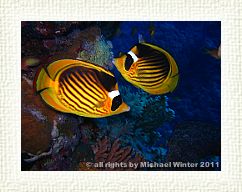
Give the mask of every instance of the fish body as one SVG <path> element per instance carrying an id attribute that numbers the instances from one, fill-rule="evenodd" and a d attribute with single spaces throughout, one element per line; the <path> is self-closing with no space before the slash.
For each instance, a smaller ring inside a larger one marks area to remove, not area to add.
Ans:
<path id="1" fill-rule="evenodd" d="M 210 50 L 206 50 L 208 54 L 217 59 L 221 59 L 221 45 L 216 49 Z"/>
<path id="2" fill-rule="evenodd" d="M 123 55 L 120 57 L 115 59 L 115 65 L 124 78 L 129 82 L 137 87 L 138 87 L 151 94 L 159 95 L 171 92 L 176 88 L 178 82 L 179 76 L 177 64 L 171 55 L 160 47 L 147 43 L 139 43 L 131 49 L 128 53 Z"/>
<path id="3" fill-rule="evenodd" d="M 104 68 L 88 62 L 79 60 L 64 59 L 53 62 L 46 67 L 41 68 L 37 74 L 36 74 L 34 87 L 37 93 L 39 93 L 44 101 L 50 106 L 59 111 L 66 113 L 71 113 L 82 116 L 93 118 L 97 118 L 109 116 L 121 113 L 129 110 L 129 106 L 123 102 L 120 94 L 119 94 L 117 81 L 112 73 Z"/>

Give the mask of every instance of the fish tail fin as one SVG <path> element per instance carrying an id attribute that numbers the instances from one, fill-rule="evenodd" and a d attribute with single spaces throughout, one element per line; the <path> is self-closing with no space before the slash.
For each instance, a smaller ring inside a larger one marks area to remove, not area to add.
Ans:
<path id="1" fill-rule="evenodd" d="M 45 68 L 42 67 L 41 69 L 40 67 L 36 73 L 33 85 L 34 92 L 37 94 L 38 94 L 45 90 L 49 88 L 53 85 L 54 81 L 50 78 L 49 74 L 47 73 Z"/>
<path id="2" fill-rule="evenodd" d="M 174 59 L 170 56 L 171 68 L 170 73 L 166 80 L 164 82 L 162 88 L 164 93 L 173 92 L 177 86 L 179 78 L 179 73 L 177 65 Z"/>
<path id="3" fill-rule="evenodd" d="M 170 92 L 173 92 L 177 86 L 179 78 L 179 74 L 177 74 L 175 75 L 171 77 L 170 76 L 169 82 L 169 86 Z"/>
<path id="4" fill-rule="evenodd" d="M 179 78 L 179 72 L 178 67 L 174 59 L 172 58 L 174 57 L 169 58 L 171 59 L 171 72 L 170 76 L 169 81 L 170 92 L 173 92 L 177 86 Z"/>
<path id="5" fill-rule="evenodd" d="M 60 71 L 65 67 L 67 67 L 74 63 L 77 63 L 77 60 L 67 59 L 62 59 L 64 60 L 59 60 L 47 65 L 41 67 L 37 72 L 35 76 L 34 85 L 34 90 L 38 93 L 39 93 L 46 89 L 50 87 L 54 87 L 54 80 L 56 77 L 59 71 Z"/>
<path id="6" fill-rule="evenodd" d="M 55 81 L 51 79 L 51 78 L 45 67 L 41 67 L 37 72 L 35 76 L 35 78 L 33 86 L 35 94 L 41 95 L 42 99 L 50 106 L 54 109 L 64 112 L 67 112 L 68 114 L 69 110 L 66 107 L 62 106 L 62 105 L 57 97 L 56 93 L 55 92 Z"/>

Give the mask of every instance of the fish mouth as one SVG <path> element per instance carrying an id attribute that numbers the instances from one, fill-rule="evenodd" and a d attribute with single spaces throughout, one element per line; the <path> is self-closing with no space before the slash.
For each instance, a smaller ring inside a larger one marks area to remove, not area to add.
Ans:
<path id="1" fill-rule="evenodd" d="M 130 107 L 125 103 L 122 103 L 122 112 L 126 112 L 130 111 Z"/>
<path id="2" fill-rule="evenodd" d="M 126 112 L 130 111 L 130 107 L 128 105 L 127 108 L 125 111 Z"/>
<path id="3" fill-rule="evenodd" d="M 117 67 L 117 64 L 118 58 L 114 58 L 113 60 L 113 64 Z"/>
<path id="4" fill-rule="evenodd" d="M 112 62 L 115 66 L 115 60 L 117 59 L 113 58 L 112 61 Z"/>

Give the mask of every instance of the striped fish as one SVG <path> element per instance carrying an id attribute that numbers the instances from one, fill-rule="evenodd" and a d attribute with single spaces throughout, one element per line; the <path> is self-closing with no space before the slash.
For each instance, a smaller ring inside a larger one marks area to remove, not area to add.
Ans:
<path id="1" fill-rule="evenodd" d="M 67 113 L 72 113 L 81 116 L 96 118 L 109 116 L 121 113 L 129 110 L 128 105 L 123 102 L 119 91 L 117 82 L 113 74 L 109 71 L 99 66 L 85 61 L 65 59 L 63 60 L 59 60 L 50 64 L 46 67 L 41 68 L 36 75 L 34 87 L 37 93 L 39 93 L 44 101 L 50 106 L 59 111 Z"/>
<path id="2" fill-rule="evenodd" d="M 124 78 L 129 82 L 138 87 L 151 94 L 164 94 L 172 91 L 176 88 L 179 76 L 177 64 L 171 55 L 160 47 L 147 43 L 140 43 L 135 46 L 126 54 L 124 54 L 120 57 L 115 59 L 115 65 Z"/>

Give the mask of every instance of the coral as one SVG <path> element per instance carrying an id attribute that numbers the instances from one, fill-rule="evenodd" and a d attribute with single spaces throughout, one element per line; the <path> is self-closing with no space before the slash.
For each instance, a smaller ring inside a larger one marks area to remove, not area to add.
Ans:
<path id="1" fill-rule="evenodd" d="M 146 42 L 149 42 L 155 44 L 168 51 L 173 56 L 176 61 L 180 71 L 181 77 L 176 90 L 169 96 L 169 103 L 176 112 L 176 121 L 189 120 L 195 119 L 205 121 L 212 121 L 219 124 L 221 120 L 221 106 L 221 59 L 215 59 L 206 53 L 206 50 L 218 49 L 221 42 L 221 22 L 152 22 L 155 30 L 154 39 L 147 33 L 151 22 L 120 22 L 120 31 L 123 34 L 112 39 L 114 55 L 117 57 L 120 51 L 124 52 L 128 52 L 132 46 L 138 42 L 138 34 L 142 34 Z M 136 34 L 132 36 L 132 29 L 135 28 Z M 179 100 L 174 99 L 179 97 Z"/>
<path id="2" fill-rule="evenodd" d="M 131 87 L 129 86 L 119 86 L 119 89 L 125 101 L 127 101 L 128 105 L 131 107 L 130 112 L 132 116 L 136 117 L 140 117 L 144 111 L 144 109 L 147 104 L 147 102 L 151 100 L 150 96 L 149 94 L 145 92 L 140 89 L 134 90 L 136 89 L 131 89 Z"/>
<path id="3" fill-rule="evenodd" d="M 22 152 L 29 152 L 27 153 L 37 154 L 45 151 L 49 148 L 51 141 L 51 126 L 46 123 L 45 119 L 40 119 L 39 120 L 38 115 L 34 115 L 29 111 L 22 111 L 21 132 L 21 140 Z"/>
<path id="4" fill-rule="evenodd" d="M 65 36 L 56 36 L 52 39 L 46 39 L 42 41 L 43 45 L 49 52 L 49 56 L 47 62 L 47 64 L 60 59 L 67 59 L 65 58 L 74 59 L 78 59 L 88 61 L 104 67 L 110 69 L 111 69 L 113 65 L 112 63 L 113 57 L 112 48 L 112 44 L 110 41 L 106 41 L 104 37 L 101 33 L 100 28 L 96 27 L 90 27 L 83 30 L 76 29 L 71 32 Z"/>
<path id="5" fill-rule="evenodd" d="M 82 37 L 81 49 L 78 55 L 78 59 L 89 61 L 96 64 L 104 67 L 108 69 L 111 69 L 113 65 L 112 63 L 113 57 L 112 49 L 112 45 L 111 41 L 106 41 L 99 28 L 89 28 L 81 32 L 83 34 Z"/>
<path id="6" fill-rule="evenodd" d="M 129 167 L 129 163 L 140 163 L 144 159 L 130 147 L 121 147 L 120 141 L 117 139 L 112 142 L 114 143 L 111 143 L 109 138 L 105 137 L 104 139 L 98 140 L 96 144 L 92 146 L 93 151 L 94 155 L 94 161 L 91 167 L 87 167 L 84 162 L 80 162 L 79 166 L 79 170 L 83 171 L 84 170 L 134 170 L 134 168 L 133 167 Z M 97 166 L 101 164 L 103 166 Z"/>
<path id="7" fill-rule="evenodd" d="M 79 142 L 81 135 L 80 127 L 80 123 L 83 123 L 83 118 L 67 114 L 61 113 L 50 108 L 44 103 L 39 95 L 35 95 L 32 89 L 32 81 L 26 78 L 27 77 L 22 77 L 21 82 L 22 90 L 21 95 L 22 102 L 21 125 L 21 149 L 22 153 L 25 153 L 29 156 L 24 158 L 24 162 L 31 162 L 47 156 L 52 160 L 42 166 L 41 170 L 63 170 L 68 169 L 70 164 L 70 159 L 65 159 L 64 156 L 70 155 L 75 149 Z"/>
<path id="8" fill-rule="evenodd" d="M 96 119 L 95 121 L 100 129 L 100 137 L 107 135 L 112 138 L 120 138 L 124 146 L 130 145 L 130 146 L 143 155 L 146 160 L 152 161 L 156 158 L 156 161 L 163 161 L 167 150 L 165 145 L 160 146 L 159 141 L 163 139 L 159 132 L 158 133 L 158 128 L 161 128 L 164 122 L 168 122 L 175 117 L 175 112 L 169 108 L 168 103 L 168 96 L 152 96 L 141 90 L 135 90 L 129 86 L 127 86 L 124 88 L 120 86 L 120 91 L 122 94 L 124 101 L 129 105 L 131 109 L 128 113 L 124 113 L 119 115 L 100 119 Z M 172 127 L 163 127 L 169 129 Z"/>
<path id="9" fill-rule="evenodd" d="M 73 162 L 72 157 L 73 152 L 76 148 L 79 143 L 80 137 L 80 130 L 76 127 L 68 127 L 68 125 L 65 125 L 67 128 L 72 129 L 73 135 L 72 137 L 67 136 L 62 134 L 63 133 L 57 134 L 56 133 L 52 139 L 50 151 L 48 153 L 40 154 L 40 156 L 35 157 L 31 157 L 33 161 L 34 160 L 38 160 L 41 157 L 48 155 L 49 156 L 45 158 L 38 162 L 36 162 L 36 165 L 31 169 L 34 170 L 49 170 L 47 171 L 54 170 L 71 170 Z M 52 130 L 52 134 L 53 132 L 55 130 Z M 31 159 L 30 159 L 26 161 L 30 161 Z"/>
<path id="10" fill-rule="evenodd" d="M 136 153 L 142 154 L 143 159 L 152 162 L 181 161 L 203 161 L 220 162 L 220 100 L 221 94 L 220 59 L 215 59 L 208 55 L 205 50 L 216 58 L 220 58 L 219 50 L 213 50 L 221 44 L 221 22 L 106 22 L 21 22 L 21 38 L 22 106 L 22 155 L 22 161 L 29 162 L 27 167 L 34 162 L 33 170 L 72 170 L 77 168 L 81 170 L 107 170 L 94 167 L 87 167 L 85 162 L 112 161 L 125 161 L 131 157 L 131 162 Z M 37 69 L 54 61 L 67 58 L 72 59 L 80 59 L 92 62 L 111 70 L 115 75 L 119 85 L 119 89 L 124 100 L 131 108 L 129 112 L 118 115 L 100 119 L 88 119 L 58 112 L 48 107 L 38 95 L 34 95 L 32 89 L 32 82 Z M 126 82 L 113 66 L 112 61 L 113 55 L 118 56 L 120 51 L 127 52 L 138 42 L 138 38 L 156 44 L 168 51 L 176 59 L 181 75 L 181 80 L 176 90 L 167 96 L 152 96 Z M 94 144 L 93 151 L 90 147 Z M 199 121 L 189 121 L 195 119 Z"/>
<path id="11" fill-rule="evenodd" d="M 21 82 L 21 86 L 22 90 L 21 95 L 22 102 L 21 125 L 21 138 L 22 152 L 26 152 L 36 154 L 46 151 L 49 147 L 51 142 L 51 132 L 53 121 L 57 116 L 57 113 L 51 109 L 50 109 L 44 104 L 39 96 L 34 95 L 31 85 L 32 85 L 32 81 L 22 77 Z"/>
<path id="12" fill-rule="evenodd" d="M 81 141 L 84 145 L 85 144 L 91 143 L 96 141 L 98 133 L 97 135 L 97 133 L 99 130 L 97 126 L 91 121 L 87 121 L 87 120 L 80 125 L 81 135 Z"/>
<path id="13" fill-rule="evenodd" d="M 22 150 L 24 158 L 24 162 L 31 162 L 36 161 L 39 170 L 65 170 L 69 169 L 73 161 L 69 158 L 72 154 L 79 142 L 86 143 L 95 143 L 98 129 L 92 122 L 83 122 L 83 118 L 67 114 L 63 114 L 50 108 L 44 103 L 39 95 L 35 95 L 32 87 L 35 74 L 37 70 L 37 66 L 41 67 L 59 59 L 64 59 L 68 58 L 76 59 L 80 52 L 84 54 L 82 59 L 88 59 L 92 62 L 99 62 L 102 66 L 111 64 L 112 60 L 111 43 L 106 41 L 102 35 L 98 27 L 91 27 L 83 30 L 82 23 L 74 24 L 79 27 L 67 33 L 73 23 L 60 23 L 37 22 L 35 23 L 22 23 L 22 59 L 21 63 L 22 73 L 22 138 Z M 93 51 L 96 56 L 91 58 Z M 88 43 L 93 45 L 88 47 Z"/>

